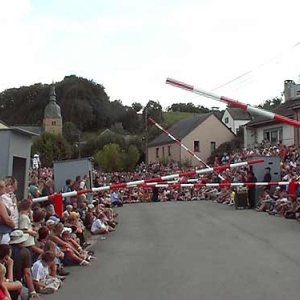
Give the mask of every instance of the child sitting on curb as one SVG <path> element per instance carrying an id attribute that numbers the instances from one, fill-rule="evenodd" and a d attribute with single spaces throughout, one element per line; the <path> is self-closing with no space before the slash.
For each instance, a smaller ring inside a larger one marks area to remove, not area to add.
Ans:
<path id="1" fill-rule="evenodd" d="M 32 275 L 34 283 L 35 289 L 41 294 L 49 294 L 53 293 L 58 290 L 62 283 L 61 280 L 56 277 L 53 277 L 49 275 L 49 267 L 53 264 L 55 263 L 55 253 L 54 253 L 50 251 L 47 251 L 42 254 L 40 259 L 33 264 L 32 269 Z"/>

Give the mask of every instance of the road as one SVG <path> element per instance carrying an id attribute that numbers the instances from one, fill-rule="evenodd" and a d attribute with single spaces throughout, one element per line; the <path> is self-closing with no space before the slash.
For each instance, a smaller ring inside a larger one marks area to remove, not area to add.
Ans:
<path id="1" fill-rule="evenodd" d="M 300 224 L 296 221 L 247 210 L 236 210 L 231 207 L 205 201 L 203 202 L 175 202 L 126 205 L 119 209 L 119 226 L 117 231 L 113 233 L 105 240 L 99 240 L 93 248 L 98 259 L 91 266 L 70 268 L 72 274 L 65 280 L 65 286 L 55 294 L 46 297 L 56 300 L 71 299 L 149 300 L 203 300 L 223 299 L 238 300 L 299 299 L 300 291 L 300 241 L 299 236 Z"/>

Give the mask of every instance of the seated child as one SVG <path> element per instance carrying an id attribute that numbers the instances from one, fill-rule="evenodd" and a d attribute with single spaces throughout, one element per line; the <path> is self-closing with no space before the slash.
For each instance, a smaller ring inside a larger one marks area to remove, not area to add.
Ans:
<path id="1" fill-rule="evenodd" d="M 32 275 L 35 288 L 40 294 L 49 294 L 53 293 L 58 290 L 62 283 L 60 279 L 56 277 L 53 277 L 49 275 L 49 267 L 55 263 L 55 253 L 54 253 L 50 251 L 45 251 L 47 252 L 42 253 L 41 258 L 34 263 L 32 267 Z"/>

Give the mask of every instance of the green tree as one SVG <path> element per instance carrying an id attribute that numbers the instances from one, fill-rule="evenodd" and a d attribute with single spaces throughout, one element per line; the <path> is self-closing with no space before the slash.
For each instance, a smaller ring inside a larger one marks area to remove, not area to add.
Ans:
<path id="1" fill-rule="evenodd" d="M 71 150 L 70 146 L 66 140 L 60 135 L 55 135 L 50 133 L 44 132 L 38 137 L 34 140 L 31 151 L 33 153 L 31 154 L 38 153 L 40 156 L 41 163 L 43 167 L 50 167 L 53 165 L 53 161 L 56 161 L 68 159 L 71 157 Z"/>
<path id="2" fill-rule="evenodd" d="M 142 104 L 138 103 L 139 102 L 135 102 L 133 103 L 132 104 L 132 109 L 136 111 L 136 113 L 140 112 L 142 109 L 143 108 Z"/>
<path id="3" fill-rule="evenodd" d="M 79 130 L 73 122 L 64 122 L 63 127 L 63 135 L 66 140 L 70 143 L 73 144 L 79 141 L 80 130 L 79 132 Z"/>
<path id="4" fill-rule="evenodd" d="M 108 144 L 103 147 L 103 149 L 97 152 L 94 158 L 101 170 L 105 172 L 109 172 L 120 171 L 122 170 L 122 155 L 120 146 L 116 144 Z"/>
<path id="5" fill-rule="evenodd" d="M 132 171 L 135 167 L 139 159 L 139 152 L 138 148 L 134 145 L 130 145 L 127 152 L 125 153 L 124 154 L 123 166 L 124 170 L 128 171 Z"/>
<path id="6" fill-rule="evenodd" d="M 275 97 L 275 98 L 264 101 L 263 104 L 258 105 L 259 108 L 262 108 L 269 111 L 273 111 L 276 108 L 282 103 L 283 99 L 280 97 Z"/>
<path id="7" fill-rule="evenodd" d="M 145 124 L 145 120 L 146 116 L 148 120 L 149 116 L 151 118 L 157 122 L 161 124 L 162 124 L 164 120 L 162 111 L 162 107 L 158 100 L 157 101 L 149 100 L 149 101 L 143 111 L 143 124 Z"/>

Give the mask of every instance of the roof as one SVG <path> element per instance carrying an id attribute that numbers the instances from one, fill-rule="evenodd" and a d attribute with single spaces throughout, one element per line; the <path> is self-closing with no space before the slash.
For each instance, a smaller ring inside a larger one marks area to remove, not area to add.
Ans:
<path id="1" fill-rule="evenodd" d="M 44 130 L 43 127 L 35 126 L 31 126 L 21 125 L 17 126 L 19 125 L 15 126 L 11 126 L 11 128 L 16 128 L 16 127 L 21 129 L 32 133 L 36 135 L 40 135 Z"/>
<path id="2" fill-rule="evenodd" d="M 250 114 L 246 111 L 239 108 L 233 107 L 229 107 L 226 109 L 231 116 L 234 120 L 251 120 L 252 118 Z"/>
<path id="3" fill-rule="evenodd" d="M 293 118 L 294 116 L 294 109 L 299 108 L 300 108 L 300 98 L 296 98 L 295 100 L 289 100 L 283 103 L 276 108 L 271 112 L 287 117 Z M 274 122 L 274 121 L 267 118 L 263 116 L 257 115 L 255 115 L 253 120 L 248 123 L 247 122 L 247 126 L 254 126 L 267 123 Z"/>
<path id="4" fill-rule="evenodd" d="M 7 128 L 1 128 L 0 131 L 11 131 L 23 134 L 24 135 L 26 135 L 32 137 L 32 136 L 36 136 L 38 135 L 32 132 L 30 132 L 26 130 L 24 130 L 18 127 L 9 127 Z"/>
<path id="5" fill-rule="evenodd" d="M 61 111 L 60 107 L 56 102 L 56 97 L 55 86 L 53 83 L 50 88 L 50 101 L 48 105 L 46 107 L 44 111 L 44 118 L 61 118 Z"/>
<path id="6" fill-rule="evenodd" d="M 46 107 L 44 111 L 44 117 L 47 118 L 61 118 L 61 111 L 60 107 L 55 101 L 51 101 Z"/>
<path id="7" fill-rule="evenodd" d="M 181 140 L 186 136 L 194 129 L 206 120 L 209 116 L 213 115 L 213 113 L 208 113 L 204 114 L 198 115 L 197 116 L 190 118 L 184 119 L 178 122 L 173 125 L 168 129 L 169 133 L 175 137 L 176 139 Z M 167 144 L 175 142 L 169 136 L 164 133 L 162 133 L 147 145 L 149 146 L 147 147 L 152 147 Z"/>
<path id="8" fill-rule="evenodd" d="M 9 127 L 6 123 L 0 120 L 0 128 L 5 128 Z"/>

